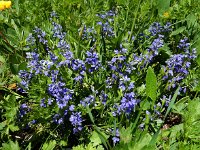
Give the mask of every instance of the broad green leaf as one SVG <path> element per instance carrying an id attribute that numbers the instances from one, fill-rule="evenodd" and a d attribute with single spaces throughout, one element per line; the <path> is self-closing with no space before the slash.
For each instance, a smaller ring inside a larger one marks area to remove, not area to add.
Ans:
<path id="1" fill-rule="evenodd" d="M 95 150 L 97 149 L 93 147 L 92 143 L 89 143 L 86 147 L 85 145 L 85 150 Z"/>
<path id="2" fill-rule="evenodd" d="M 170 56 L 172 55 L 172 51 L 171 53 L 170 49 L 167 44 L 164 44 L 164 46 L 160 48 L 159 47 L 159 52 L 163 51 L 165 53 Z"/>
<path id="3" fill-rule="evenodd" d="M 166 11 L 169 9 L 170 5 L 170 0 L 157 0 L 157 7 L 159 15 L 161 15 Z"/>
<path id="4" fill-rule="evenodd" d="M 157 81 L 156 76 L 152 68 L 150 66 L 147 71 L 146 80 L 146 95 L 149 97 L 154 101 L 156 100 L 157 94 Z"/>
<path id="5" fill-rule="evenodd" d="M 14 125 L 15 124 L 11 124 L 7 126 L 9 127 L 9 129 L 13 132 L 20 130 L 19 129 L 19 127 Z"/>
<path id="6" fill-rule="evenodd" d="M 14 143 L 13 141 L 9 141 L 9 143 L 3 143 L 2 146 L 2 150 L 20 150 L 20 149 L 19 145 L 17 141 Z"/>
<path id="7" fill-rule="evenodd" d="M 187 27 L 183 26 L 179 28 L 171 33 L 170 36 L 178 35 L 178 34 L 183 32 L 186 28 Z"/>
<path id="8" fill-rule="evenodd" d="M 93 131 L 92 134 L 91 138 L 90 136 L 90 141 L 91 141 L 94 147 L 100 145 L 102 142 L 100 138 L 99 137 L 98 133 L 95 131 Z"/>
<path id="9" fill-rule="evenodd" d="M 105 132 L 100 131 L 99 127 L 95 126 L 94 127 L 95 131 L 97 132 L 99 137 L 101 140 L 101 141 L 108 150 L 108 145 L 110 149 L 110 147 L 111 147 L 109 143 L 108 144 L 107 139 L 110 137 L 104 133 Z"/>
<path id="10" fill-rule="evenodd" d="M 146 110 L 150 109 L 151 105 L 150 101 L 148 100 L 150 99 L 146 99 L 142 101 L 141 100 L 140 105 L 142 110 Z"/>
<path id="11" fill-rule="evenodd" d="M 129 143 L 132 139 L 132 130 L 131 126 L 126 129 L 123 127 L 120 131 L 120 142 Z"/>
<path id="12" fill-rule="evenodd" d="M 4 121 L 5 122 L 1 122 L 0 125 L 0 131 L 4 129 L 3 128 L 6 126 L 6 122 Z"/>
<path id="13" fill-rule="evenodd" d="M 85 149 L 84 145 L 79 145 L 71 148 L 73 149 L 71 150 L 85 150 Z"/>
<path id="14" fill-rule="evenodd" d="M 51 141 L 47 143 L 44 143 L 42 147 L 42 150 L 53 150 L 54 149 L 56 145 L 56 141 L 54 140 Z"/>
<path id="15" fill-rule="evenodd" d="M 187 19 L 187 23 L 188 27 L 193 27 L 197 21 L 197 17 L 193 14 L 189 14 L 186 19 Z"/>
<path id="16" fill-rule="evenodd" d="M 103 146 L 101 145 L 100 145 L 95 149 L 98 150 L 104 150 Z"/>
<path id="17" fill-rule="evenodd" d="M 143 134 L 140 139 L 135 145 L 133 149 L 138 150 L 142 150 L 146 147 L 144 146 L 150 146 L 149 143 L 151 139 L 151 135 L 148 133 L 144 134 Z M 151 150 L 150 148 L 149 150 Z"/>

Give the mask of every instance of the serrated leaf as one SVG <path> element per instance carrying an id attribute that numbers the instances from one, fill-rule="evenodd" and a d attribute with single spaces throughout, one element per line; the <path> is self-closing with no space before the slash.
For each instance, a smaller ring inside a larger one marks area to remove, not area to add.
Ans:
<path id="1" fill-rule="evenodd" d="M 103 146 L 101 145 L 100 145 L 95 149 L 98 150 L 104 150 Z"/>
<path id="2" fill-rule="evenodd" d="M 3 143 L 2 146 L 2 150 L 20 150 L 20 149 L 19 145 L 17 141 L 14 143 L 13 141 L 9 141 L 9 143 Z"/>
<path id="3" fill-rule="evenodd" d="M 9 129 L 13 132 L 20 130 L 19 129 L 19 127 L 14 124 L 10 124 L 9 126 L 8 124 Z"/>
<path id="4" fill-rule="evenodd" d="M 85 149 L 84 145 L 79 145 L 71 148 L 73 149 L 71 150 L 85 150 Z"/>
<path id="5" fill-rule="evenodd" d="M 150 66 L 147 71 L 146 80 L 146 95 L 152 99 L 154 101 L 156 100 L 157 94 L 157 81 L 156 76 L 152 68 Z"/>
<path id="6" fill-rule="evenodd" d="M 4 121 L 5 122 L 1 122 L 0 125 L 0 130 L 4 130 L 2 129 L 6 126 L 6 122 Z"/>
<path id="7" fill-rule="evenodd" d="M 92 134 L 91 138 L 90 136 L 90 141 L 91 141 L 94 147 L 100 145 L 102 142 L 100 138 L 99 137 L 98 133 L 95 131 L 93 131 Z"/>
<path id="8" fill-rule="evenodd" d="M 131 141 L 132 137 L 132 131 L 131 126 L 126 129 L 123 127 L 120 131 L 120 142 L 129 143 Z"/>
<path id="9" fill-rule="evenodd" d="M 14 125 L 15 124 L 11 124 L 7 126 L 9 127 L 9 129 L 13 132 L 20 130 L 19 129 L 19 127 Z"/>
<path id="10" fill-rule="evenodd" d="M 89 143 L 85 148 L 85 150 L 96 150 L 96 147 L 95 149 L 91 143 Z"/>

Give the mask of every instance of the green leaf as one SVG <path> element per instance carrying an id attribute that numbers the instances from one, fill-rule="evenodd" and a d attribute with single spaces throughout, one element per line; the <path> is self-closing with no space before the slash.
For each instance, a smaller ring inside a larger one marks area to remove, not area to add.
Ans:
<path id="1" fill-rule="evenodd" d="M 20 150 L 20 149 L 19 145 L 17 141 L 14 143 L 13 141 L 9 141 L 9 143 L 3 143 L 2 146 L 2 150 Z"/>
<path id="2" fill-rule="evenodd" d="M 161 15 L 166 11 L 169 9 L 170 5 L 170 0 L 157 0 L 157 7 L 159 15 Z"/>
<path id="3" fill-rule="evenodd" d="M 79 145 L 71 148 L 73 149 L 71 150 L 85 150 L 85 149 L 84 145 Z"/>
<path id="4" fill-rule="evenodd" d="M 178 87 L 176 91 L 175 92 L 175 93 L 172 98 L 169 104 L 168 108 L 166 112 L 163 120 L 165 120 L 167 116 L 174 104 L 178 94 L 180 87 Z M 157 139 L 161 130 L 161 126 L 154 135 L 153 135 L 151 140 L 149 144 L 152 146 L 155 146 Z"/>
<path id="5" fill-rule="evenodd" d="M 51 140 L 51 141 L 48 142 L 50 143 L 44 143 L 43 147 L 42 145 L 42 150 L 53 150 L 54 149 L 56 145 L 56 141 L 55 140 Z"/>
<path id="6" fill-rule="evenodd" d="M 197 21 L 197 17 L 193 14 L 189 14 L 186 19 L 187 19 L 187 24 L 189 28 L 193 27 Z"/>
<path id="7" fill-rule="evenodd" d="M 131 126 L 126 129 L 123 127 L 120 131 L 120 142 L 129 143 L 132 139 L 132 130 Z"/>
<path id="8" fill-rule="evenodd" d="M 14 125 L 15 124 L 11 124 L 7 126 L 9 127 L 9 129 L 13 132 L 20 130 L 19 129 L 19 127 Z"/>
<path id="9" fill-rule="evenodd" d="M 200 67 L 200 56 L 199 54 L 196 60 L 196 61 Z"/>
<path id="10" fill-rule="evenodd" d="M 88 105 L 86 107 L 88 115 L 89 113 L 90 120 L 91 120 L 93 124 L 95 124 L 94 121 L 94 119 L 90 109 Z"/>
<path id="11" fill-rule="evenodd" d="M 164 121 L 165 119 L 172 108 L 173 107 L 178 94 L 180 88 L 181 87 L 177 88 L 177 90 L 176 90 L 174 95 L 173 96 L 170 102 L 164 117 Z"/>
<path id="12" fill-rule="evenodd" d="M 151 103 L 148 99 L 148 98 L 140 102 L 140 106 L 142 109 L 143 110 L 147 110 L 151 108 Z"/>
<path id="13" fill-rule="evenodd" d="M 104 150 L 103 146 L 101 145 L 100 145 L 95 149 L 98 150 Z"/>
<path id="14" fill-rule="evenodd" d="M 6 68 L 6 61 L 3 56 L 0 56 L 0 73 L 3 73 Z"/>
<path id="15" fill-rule="evenodd" d="M 150 66 L 147 71 L 146 80 L 146 93 L 148 97 L 149 97 L 154 101 L 156 100 L 157 94 L 157 81 L 156 76 L 152 68 Z M 153 104 L 154 106 L 154 103 Z"/>
<path id="16" fill-rule="evenodd" d="M 134 147 L 133 149 L 138 150 L 143 150 L 146 146 L 150 146 L 152 145 L 148 145 L 151 139 L 151 135 L 148 133 L 144 134 L 142 134 L 140 140 L 138 141 L 137 142 Z M 149 149 L 150 150 L 153 148 Z"/>
<path id="17" fill-rule="evenodd" d="M 176 112 L 176 113 L 183 114 L 183 111 L 187 105 L 186 106 L 186 101 L 187 103 L 190 99 L 189 96 L 185 96 L 187 97 L 183 97 L 182 99 L 175 103 L 175 104 L 173 108 Z"/>
<path id="18" fill-rule="evenodd" d="M 186 28 L 187 27 L 183 26 L 179 28 L 171 33 L 170 36 L 178 35 L 178 34 L 183 32 Z"/>
<path id="19" fill-rule="evenodd" d="M 0 125 L 0 131 L 3 130 L 6 125 L 6 124 L 5 120 L 4 122 L 1 122 Z"/>
<path id="20" fill-rule="evenodd" d="M 97 132 L 99 137 L 101 140 L 101 141 L 108 150 L 108 145 L 110 149 L 110 147 L 111 147 L 109 143 L 108 144 L 107 139 L 110 137 L 104 133 L 105 132 L 100 131 L 99 127 L 95 126 L 94 127 L 95 131 Z"/>
<path id="21" fill-rule="evenodd" d="M 164 44 L 164 46 L 160 48 L 159 47 L 159 52 L 163 51 L 165 53 L 170 56 L 172 55 L 172 51 L 171 53 L 170 49 L 167 44 Z"/>
<path id="22" fill-rule="evenodd" d="M 92 134 L 91 138 L 90 136 L 90 141 L 91 141 L 94 147 L 100 145 L 102 142 L 97 132 L 95 131 L 93 131 Z"/>

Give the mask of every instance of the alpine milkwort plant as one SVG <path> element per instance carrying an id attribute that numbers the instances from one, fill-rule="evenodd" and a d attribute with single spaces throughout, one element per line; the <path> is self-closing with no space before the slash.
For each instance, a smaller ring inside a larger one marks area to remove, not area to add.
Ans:
<path id="1" fill-rule="evenodd" d="M 27 69 L 18 72 L 21 79 L 19 91 L 26 93 L 29 99 L 22 101 L 19 114 L 22 126 L 26 126 L 31 124 L 31 128 L 38 130 L 38 126 L 42 126 L 41 130 L 46 133 L 49 129 L 55 131 L 55 136 L 57 140 L 62 139 L 69 141 L 74 138 L 85 138 L 85 143 L 87 140 L 86 136 L 97 126 L 113 141 L 113 145 L 120 141 L 120 128 L 123 126 L 129 126 L 131 122 L 138 116 L 139 109 L 142 109 L 140 103 L 146 100 L 145 92 L 140 92 L 138 87 L 145 85 L 144 79 L 146 74 L 147 67 L 159 65 L 159 60 L 155 59 L 160 55 L 160 50 L 164 45 L 170 43 L 168 36 L 172 30 L 170 22 L 163 26 L 158 23 L 153 23 L 147 34 L 147 42 L 137 44 L 137 37 L 132 39 L 136 42 L 131 42 L 127 48 L 124 42 L 110 50 L 113 46 L 106 47 L 110 52 L 106 59 L 106 63 L 102 63 L 100 54 L 97 49 L 98 43 L 93 39 L 94 45 L 84 52 L 81 58 L 74 53 L 67 39 L 68 32 L 64 32 L 62 26 L 55 21 L 59 19 L 54 11 L 51 15 L 52 30 L 50 35 L 38 27 L 34 29 L 32 34 L 27 38 L 28 46 L 33 50 L 27 53 Z M 141 120 L 137 125 L 142 124 L 145 119 L 145 115 L 149 115 L 155 113 L 157 117 L 161 114 L 160 109 L 165 109 L 164 104 L 166 107 L 170 100 L 169 94 L 173 94 L 174 89 L 179 85 L 184 85 L 183 81 L 187 76 L 192 62 L 196 57 L 196 52 L 194 48 L 191 52 L 189 46 L 188 39 L 184 38 L 177 46 L 177 50 L 172 49 L 172 54 L 160 68 L 165 70 L 158 75 L 163 77 L 160 85 L 165 85 L 162 91 L 155 102 L 154 110 L 149 110 L 144 109 Z M 90 42 L 90 38 L 98 36 L 107 36 L 111 39 L 114 35 L 112 23 L 112 17 L 116 15 L 111 10 L 105 14 L 98 14 L 99 19 L 98 25 L 102 26 L 102 34 L 98 35 L 95 31 L 95 27 L 91 27 L 91 31 L 84 27 L 83 39 Z M 117 128 L 114 132 L 108 132 L 104 129 L 108 127 L 112 129 Z M 180 92 L 185 92 L 184 86 Z M 165 94 L 168 94 L 169 99 L 166 98 Z M 34 124 L 30 123 L 34 120 Z"/>

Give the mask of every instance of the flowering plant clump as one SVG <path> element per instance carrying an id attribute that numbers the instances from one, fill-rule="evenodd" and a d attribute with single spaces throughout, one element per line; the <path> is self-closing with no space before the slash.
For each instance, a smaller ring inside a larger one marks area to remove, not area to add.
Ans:
<path id="1" fill-rule="evenodd" d="M 0 1 L 0 9 L 1 11 L 5 9 L 10 8 L 12 3 L 10 2 L 12 1 Z"/>
<path id="2" fill-rule="evenodd" d="M 118 15 L 110 11 L 105 14 L 96 14 L 101 20 L 96 22 L 96 26 L 90 27 L 87 29 L 85 25 L 82 36 L 82 41 L 92 42 L 87 50 L 83 51 L 81 56 L 74 52 L 67 33 L 57 21 L 58 17 L 54 11 L 51 15 L 52 30 L 48 33 L 40 28 L 36 27 L 27 39 L 28 47 L 32 50 L 26 54 L 27 56 L 27 69 L 19 72 L 21 80 L 19 90 L 27 95 L 28 99 L 21 101 L 21 105 L 19 109 L 19 119 L 22 127 L 27 127 L 45 133 L 51 129 L 55 131 L 54 139 L 67 139 L 69 146 L 74 138 L 83 138 L 98 127 L 98 132 L 102 132 L 107 135 L 107 139 L 113 140 L 113 145 L 120 141 L 120 128 L 123 126 L 129 126 L 134 119 L 138 116 L 139 108 L 145 110 L 141 117 L 142 123 L 147 123 L 144 116 L 150 116 L 152 122 L 166 110 L 176 87 L 181 86 L 179 93 L 180 98 L 184 95 L 187 89 L 183 81 L 187 77 L 191 65 L 196 57 L 196 49 L 190 50 L 188 39 L 184 37 L 175 48 L 170 45 L 170 38 L 169 36 L 172 31 L 172 26 L 169 22 L 162 26 L 160 23 L 154 23 L 145 31 L 137 36 L 133 37 L 129 43 L 127 36 L 117 45 L 109 45 L 114 37 L 116 33 L 113 29 L 113 22 L 112 18 Z M 162 89 L 157 94 L 153 108 L 147 105 L 143 106 L 149 99 L 148 94 L 144 87 L 149 86 L 145 82 L 146 72 L 148 68 L 154 68 L 155 72 L 161 79 L 157 85 Z M 98 48 L 101 40 L 109 44 L 104 46 L 104 51 Z M 173 54 L 167 56 L 165 60 L 160 61 L 158 57 L 166 56 L 169 52 Z M 100 34 L 97 29 L 101 26 Z M 164 48 L 168 47 L 168 53 Z M 130 34 L 127 30 L 126 36 Z M 85 139 L 85 143 L 89 139 Z"/>

